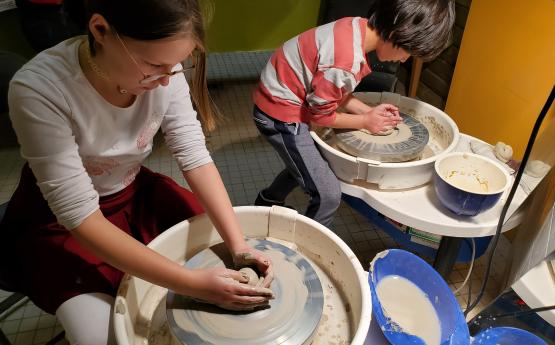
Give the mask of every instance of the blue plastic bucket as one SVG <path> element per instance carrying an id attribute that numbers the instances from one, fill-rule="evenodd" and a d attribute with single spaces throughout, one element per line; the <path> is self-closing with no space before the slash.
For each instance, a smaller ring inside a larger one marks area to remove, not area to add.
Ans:
<path id="1" fill-rule="evenodd" d="M 478 333 L 474 338 L 473 345 L 543 345 L 547 345 L 547 343 L 539 337 L 527 331 L 518 328 L 508 327 L 495 327 L 485 329 Z"/>
<path id="2" fill-rule="evenodd" d="M 371 265 L 369 278 L 372 300 L 373 313 L 386 338 L 393 344 L 425 345 L 424 341 L 419 337 L 402 332 L 394 322 L 385 316 L 376 292 L 377 285 L 383 278 L 393 275 L 402 277 L 413 283 L 425 293 L 432 303 L 440 321 L 441 335 L 440 345 L 470 345 L 469 331 L 462 311 L 454 295 L 442 277 L 427 263 L 417 256 L 407 251 L 396 249 L 391 249 L 378 254 Z"/>

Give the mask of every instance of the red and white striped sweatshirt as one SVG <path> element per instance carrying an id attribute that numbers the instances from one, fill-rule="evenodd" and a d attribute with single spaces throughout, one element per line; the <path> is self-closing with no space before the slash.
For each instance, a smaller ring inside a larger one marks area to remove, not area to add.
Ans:
<path id="1" fill-rule="evenodd" d="M 333 123 L 338 107 L 348 94 L 352 93 L 362 78 L 371 72 L 364 50 L 364 43 L 368 19 L 348 17 L 309 30 L 287 41 L 274 53 L 262 72 L 260 82 L 254 93 L 254 103 L 264 112 L 275 119 L 285 122 L 315 122 L 325 126 Z"/>

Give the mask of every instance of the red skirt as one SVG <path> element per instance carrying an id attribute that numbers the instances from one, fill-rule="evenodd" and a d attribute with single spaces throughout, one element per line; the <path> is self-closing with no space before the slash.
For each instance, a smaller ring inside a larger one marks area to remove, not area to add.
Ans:
<path id="1" fill-rule="evenodd" d="M 84 293 L 100 292 L 115 296 L 124 273 L 104 262 L 78 244 L 69 231 L 58 223 L 43 197 L 36 183 L 36 179 L 27 164 L 22 169 L 20 182 L 8 205 L 5 215 L 0 226 L 0 254 L 2 275 L 17 291 L 26 295 L 39 307 L 47 312 L 54 314 L 57 308 L 68 299 Z M 100 208 L 104 216 L 112 223 L 142 243 L 147 244 L 166 229 L 185 219 L 204 212 L 202 207 L 192 193 L 179 185 L 172 179 L 142 167 L 134 182 L 120 192 L 100 198 Z"/>

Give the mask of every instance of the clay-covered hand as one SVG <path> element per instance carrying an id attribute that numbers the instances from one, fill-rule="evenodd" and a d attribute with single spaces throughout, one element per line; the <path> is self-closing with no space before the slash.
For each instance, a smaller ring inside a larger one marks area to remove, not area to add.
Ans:
<path id="1" fill-rule="evenodd" d="M 230 310 L 252 310 L 256 308 L 264 307 L 268 305 L 270 299 L 274 298 L 273 292 L 270 289 L 262 287 L 257 287 L 245 284 L 249 280 L 245 275 L 237 271 L 225 268 L 220 267 L 214 268 L 195 270 L 195 283 L 191 292 L 186 294 L 199 301 L 216 305 L 222 308 Z"/>
<path id="2" fill-rule="evenodd" d="M 247 245 L 246 246 L 236 249 L 232 253 L 233 260 L 236 268 L 241 268 L 247 266 L 255 266 L 264 278 L 260 286 L 267 288 L 269 287 L 272 281 L 274 276 L 273 272 L 273 268 L 271 260 L 262 252 L 251 247 Z"/>
<path id="3" fill-rule="evenodd" d="M 363 114 L 364 118 L 363 128 L 373 133 L 379 133 L 393 128 L 402 121 L 398 108 L 390 104 L 380 104 L 367 113 Z"/>

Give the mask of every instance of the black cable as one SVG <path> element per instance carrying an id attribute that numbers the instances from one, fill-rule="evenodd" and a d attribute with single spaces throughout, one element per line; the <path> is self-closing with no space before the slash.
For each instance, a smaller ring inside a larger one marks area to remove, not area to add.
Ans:
<path id="1" fill-rule="evenodd" d="M 506 214 L 518 187 L 520 181 L 539 130 L 544 119 L 552 104 L 555 97 L 555 85 L 554 85 L 547 100 L 538 117 L 535 123 L 530 136 L 524 155 L 508 197 L 502 209 L 500 217 L 497 225 L 496 232 L 492 240 L 492 246 L 488 256 L 488 258 L 485 275 L 478 295 L 475 301 L 465 310 L 464 315 L 467 316 L 470 311 L 477 305 L 483 296 L 490 274 L 494 254 L 500 236 Z"/>
<path id="2" fill-rule="evenodd" d="M 542 312 L 546 311 L 555 310 L 555 305 L 551 305 L 551 306 L 540 307 L 527 310 L 512 312 L 488 316 L 488 318 L 490 318 L 494 320 L 498 318 L 511 317 L 516 317 L 530 314 Z"/>
<path id="3" fill-rule="evenodd" d="M 465 311 L 470 310 L 471 301 L 472 291 L 472 279 L 470 279 L 468 283 L 468 291 L 467 304 L 464 313 L 466 317 L 467 312 Z"/>

